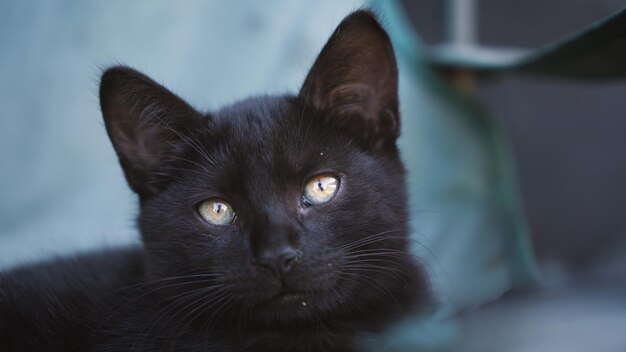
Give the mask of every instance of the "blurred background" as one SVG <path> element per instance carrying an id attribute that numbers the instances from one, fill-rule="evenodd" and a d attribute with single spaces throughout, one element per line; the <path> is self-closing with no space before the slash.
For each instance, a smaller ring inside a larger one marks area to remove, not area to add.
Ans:
<path id="1" fill-rule="evenodd" d="M 434 52 L 454 39 L 455 14 L 465 11 L 473 35 L 469 43 L 498 48 L 534 49 L 555 42 L 619 10 L 626 5 L 618 0 L 529 2 L 516 0 L 316 1 L 188 1 L 181 3 L 162 1 L 2 1 L 0 10 L 0 269 L 55 256 L 102 247 L 139 243 L 134 224 L 137 202 L 127 187 L 101 121 L 97 96 L 100 69 L 120 62 L 135 67 L 167 86 L 200 110 L 211 110 L 250 95 L 296 93 L 311 63 L 336 25 L 352 10 L 372 5 L 391 35 L 398 54 L 403 125 L 401 145 L 409 172 L 416 255 L 423 259 L 443 306 L 433 318 L 409 321 L 380 341 L 379 350 L 412 351 L 418 348 L 429 351 L 626 351 L 626 209 L 626 76 L 597 80 L 562 78 L 503 68 L 484 74 L 449 64 L 443 69 Z M 616 48 L 626 49 L 626 24 Z"/>
<path id="2" fill-rule="evenodd" d="M 626 111 L 626 80 L 618 78 L 608 80 L 583 82 L 548 77 L 506 74 L 481 80 L 475 92 L 502 124 L 512 147 L 534 250 L 541 269 L 540 289 L 522 294 L 514 294 L 464 317 L 466 336 L 470 346 L 459 350 L 478 351 L 621 351 L 626 349 L 624 334 L 626 314 L 626 223 L 623 215 L 626 210 Z M 480 44 L 496 47 L 535 48 L 563 37 L 624 7 L 624 2 L 616 0 L 588 1 L 559 0 L 542 2 L 475 0 L 477 38 Z M 403 3 L 412 24 L 424 41 L 430 45 L 437 45 L 450 40 L 450 5 L 444 1 L 429 0 L 407 1 Z"/>
<path id="3" fill-rule="evenodd" d="M 559 262 L 568 267 L 582 268 L 605 256 L 626 240 L 626 223 L 622 216 L 626 207 L 626 184 L 620 181 L 626 179 L 626 112 L 624 101 L 626 94 L 626 81 L 622 79 L 584 83 L 520 75 L 505 75 L 479 82 L 477 93 L 496 117 L 502 121 L 512 145 L 536 253 L 542 261 Z M 626 3 L 618 0 L 586 1 L 557 0 L 533 4 L 522 1 L 476 0 L 477 37 L 480 44 L 496 47 L 535 48 L 558 39 L 622 8 Z M 430 45 L 445 43 L 448 39 L 446 2 L 434 0 L 407 1 L 402 1 L 412 24 L 425 42 Z"/>

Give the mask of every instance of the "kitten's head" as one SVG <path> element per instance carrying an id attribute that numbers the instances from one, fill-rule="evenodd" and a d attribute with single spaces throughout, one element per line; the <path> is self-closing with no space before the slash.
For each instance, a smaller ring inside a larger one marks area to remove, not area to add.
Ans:
<path id="1" fill-rule="evenodd" d="M 214 302 L 246 311 L 257 319 L 279 322 L 297 321 L 358 312 L 398 300 L 408 302 L 406 287 L 417 274 L 407 249 L 407 207 L 404 170 L 395 144 L 400 127 L 397 94 L 397 69 L 392 47 L 386 34 L 369 12 L 360 11 L 349 16 L 337 28 L 315 62 L 297 96 L 262 97 L 245 100 L 213 112 L 201 113 L 161 86 L 140 73 L 125 67 L 110 68 L 102 77 L 100 96 L 106 126 L 130 186 L 139 195 L 141 207 L 139 225 L 148 256 L 150 275 L 165 282 L 173 277 L 185 277 L 167 291 L 179 295 L 196 295 L 196 305 L 211 310 Z"/>

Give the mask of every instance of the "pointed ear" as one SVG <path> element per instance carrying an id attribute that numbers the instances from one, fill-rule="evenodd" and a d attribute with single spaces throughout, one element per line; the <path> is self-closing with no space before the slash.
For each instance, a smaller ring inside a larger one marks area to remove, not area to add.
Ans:
<path id="1" fill-rule="evenodd" d="M 200 123 L 200 114 L 181 99 L 160 85 L 144 75 L 128 67 L 113 67 L 103 73 L 100 86 L 100 102 L 107 131 L 116 151 L 130 187 L 143 199 L 155 194 L 162 189 L 174 172 L 173 167 L 179 155 L 189 146 L 193 135 Z"/>
<path id="2" fill-rule="evenodd" d="M 368 143 L 379 146 L 385 142 L 394 142 L 399 134 L 399 113 L 397 91 L 397 66 L 392 46 L 388 36 L 372 14 L 367 11 L 357 11 L 343 20 L 325 45 L 307 76 L 299 94 L 300 99 L 306 104 L 311 104 L 330 119 L 347 129 Z"/>

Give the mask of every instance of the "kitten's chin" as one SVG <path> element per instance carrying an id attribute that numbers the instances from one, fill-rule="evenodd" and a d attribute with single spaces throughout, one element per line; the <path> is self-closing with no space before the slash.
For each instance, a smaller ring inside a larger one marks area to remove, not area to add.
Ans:
<path id="1" fill-rule="evenodd" d="M 309 307 L 312 304 L 319 300 L 321 293 L 317 292 L 293 291 L 283 291 L 278 294 L 260 303 L 259 306 L 283 309 L 297 309 Z"/>
<path id="2" fill-rule="evenodd" d="M 270 301 L 275 304 L 282 305 L 298 305 L 303 307 L 307 307 L 310 303 L 315 301 L 317 295 L 319 295 L 322 293 L 316 292 L 316 293 L 300 291 L 284 291 L 279 294 L 271 299 Z"/>
<path id="3" fill-rule="evenodd" d="M 318 316 L 332 309 L 336 305 L 331 300 L 329 296 L 323 292 L 287 291 L 283 291 L 275 295 L 257 303 L 254 308 L 259 313 L 257 317 L 266 318 L 268 322 L 289 324 L 294 323 L 300 324 L 316 320 Z"/>

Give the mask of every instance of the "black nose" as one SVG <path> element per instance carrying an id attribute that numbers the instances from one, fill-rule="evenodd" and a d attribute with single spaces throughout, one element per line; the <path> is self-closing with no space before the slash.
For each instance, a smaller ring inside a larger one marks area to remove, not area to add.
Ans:
<path id="1" fill-rule="evenodd" d="M 256 256 L 256 263 L 262 267 L 270 270 L 276 277 L 281 278 L 292 269 L 292 268 L 300 259 L 302 255 L 302 252 L 290 246 L 281 246 L 279 247 L 269 248 L 262 251 Z"/>

